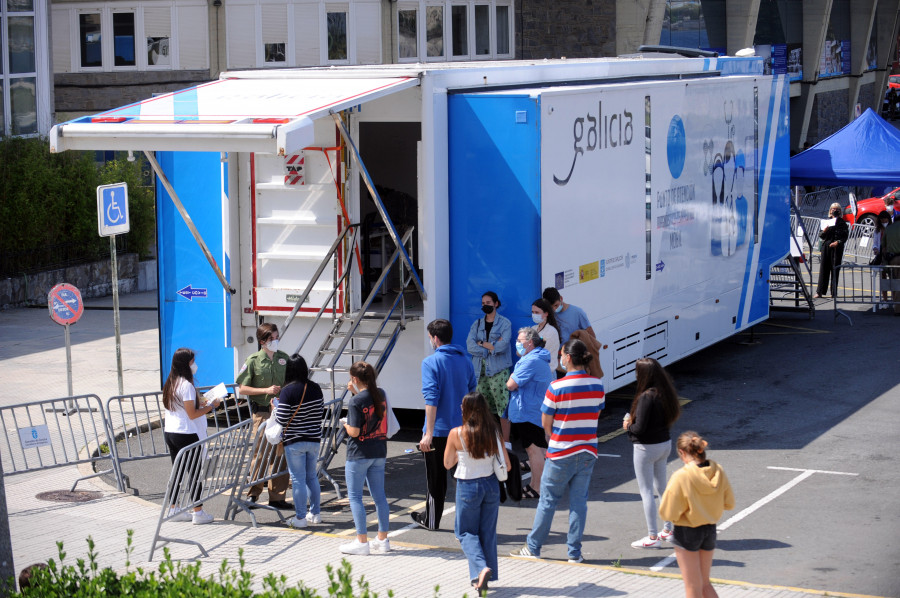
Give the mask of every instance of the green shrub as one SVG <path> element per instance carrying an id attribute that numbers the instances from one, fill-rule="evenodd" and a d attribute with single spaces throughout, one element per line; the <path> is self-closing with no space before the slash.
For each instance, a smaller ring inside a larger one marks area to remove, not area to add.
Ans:
<path id="1" fill-rule="evenodd" d="M 65 564 L 66 555 L 62 542 L 58 542 L 59 561 L 50 558 L 46 568 L 33 568 L 30 585 L 13 595 L 32 598 L 112 598 L 119 597 L 154 598 L 323 598 L 322 594 L 300 582 L 294 586 L 288 586 L 286 575 L 268 574 L 263 580 L 263 591 L 256 593 L 252 590 L 253 574 L 245 569 L 243 549 L 239 549 L 239 560 L 237 570 L 224 559 L 214 574 L 204 577 L 200 574 L 201 562 L 187 563 L 174 563 L 168 548 L 164 548 L 164 558 L 156 571 L 146 571 L 140 567 L 132 570 L 130 560 L 133 549 L 133 531 L 128 529 L 126 545 L 126 573 L 119 574 L 109 567 L 100 569 L 93 539 L 88 537 L 88 560 L 78 559 L 75 565 Z M 354 583 L 351 564 L 343 558 L 339 567 L 326 566 L 329 582 L 326 596 L 330 598 L 377 598 L 378 594 L 371 591 L 365 578 L 361 577 Z M 438 596 L 439 587 L 435 587 L 434 596 Z M 394 595 L 392 591 L 388 591 L 389 598 Z"/>
<path id="2" fill-rule="evenodd" d="M 70 254 L 64 257 L 69 261 L 96 260 L 107 253 L 109 242 L 98 235 L 96 189 L 98 185 L 124 181 L 128 183 L 131 231 L 127 236 L 128 249 L 145 258 L 152 242 L 155 221 L 153 188 L 142 186 L 141 175 L 143 165 L 141 161 L 116 160 L 100 167 L 93 161 L 94 152 L 67 151 L 57 154 L 50 154 L 47 138 L 0 137 L 0 254 L 11 256 L 12 263 L 1 264 L 7 274 L 38 270 L 50 266 L 57 266 L 60 256 L 57 252 L 43 252 L 44 247 L 70 243 L 76 255 Z"/>

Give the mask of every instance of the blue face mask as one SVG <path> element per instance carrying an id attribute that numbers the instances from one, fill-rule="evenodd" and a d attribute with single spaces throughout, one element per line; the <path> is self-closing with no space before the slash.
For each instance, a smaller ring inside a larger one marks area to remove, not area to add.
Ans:
<path id="1" fill-rule="evenodd" d="M 524 345 L 520 342 L 517 341 L 515 346 L 516 348 L 517 353 L 519 356 L 523 356 L 526 352 Z"/>
<path id="2" fill-rule="evenodd" d="M 556 313 L 560 313 L 563 309 L 563 304 L 561 300 L 560 303 L 556 308 L 555 311 Z"/>

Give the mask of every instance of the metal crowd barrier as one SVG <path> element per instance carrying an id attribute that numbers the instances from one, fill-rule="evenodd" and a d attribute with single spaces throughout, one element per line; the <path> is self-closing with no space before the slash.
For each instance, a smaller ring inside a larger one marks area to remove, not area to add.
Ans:
<path id="1" fill-rule="evenodd" d="M 114 396 L 107 400 L 105 411 L 112 433 L 121 446 L 115 446 L 116 456 L 119 463 L 169 455 L 161 430 L 164 420 L 165 409 L 163 405 L 162 391 Z M 229 395 L 218 409 L 207 415 L 207 424 L 217 432 L 250 418 L 249 405 L 236 394 L 237 384 L 226 385 Z M 213 387 L 199 387 L 198 392 L 203 393 Z"/>
<path id="2" fill-rule="evenodd" d="M 114 442 L 110 441 L 110 428 L 99 397 L 92 394 L 24 403 L 0 408 L 0 425 L 3 445 L 2 458 L 4 474 L 10 475 L 84 463 L 109 462 L 109 469 L 78 478 L 72 486 L 73 492 L 79 481 L 113 472 L 120 491 L 124 490 L 123 478 L 115 453 Z"/>
<path id="3" fill-rule="evenodd" d="M 847 187 L 836 187 L 804 194 L 799 203 L 799 211 L 802 216 L 812 216 L 820 218 L 828 218 L 828 207 L 833 203 L 838 203 L 843 207 L 849 206 L 849 195 L 850 189 Z"/>
<path id="4" fill-rule="evenodd" d="M 852 324 L 852 320 L 847 313 L 839 309 L 839 304 L 871 305 L 874 312 L 880 307 L 895 307 L 900 306 L 900 265 L 891 265 L 877 266 L 849 263 L 845 262 L 841 265 L 836 293 L 833 299 L 834 318 L 841 314 Z"/>
<path id="5" fill-rule="evenodd" d="M 201 544 L 194 540 L 159 535 L 163 523 L 177 523 L 179 517 L 216 496 L 231 492 L 232 499 L 243 478 L 251 439 L 252 420 L 245 420 L 241 422 L 181 449 L 176 458 L 166 486 L 166 491 L 148 558 L 151 562 L 157 546 L 173 542 L 196 545 L 204 556 L 209 555 Z"/>
<path id="6" fill-rule="evenodd" d="M 874 255 L 872 248 L 874 243 L 873 236 L 875 228 L 874 225 L 868 225 L 852 224 L 850 228 L 848 239 L 845 244 L 843 255 L 843 261 L 863 265 L 868 265 Z"/>

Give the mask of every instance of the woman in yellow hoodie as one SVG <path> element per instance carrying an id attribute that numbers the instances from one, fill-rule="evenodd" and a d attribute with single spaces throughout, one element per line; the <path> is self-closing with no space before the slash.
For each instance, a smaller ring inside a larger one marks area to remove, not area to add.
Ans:
<path id="1" fill-rule="evenodd" d="M 671 541 L 675 548 L 677 561 L 683 577 L 687 598 L 716 598 L 717 594 L 710 581 L 710 573 L 716 541 L 716 525 L 724 510 L 734 509 L 734 496 L 726 472 L 715 462 L 707 459 L 705 451 L 708 443 L 694 431 L 688 431 L 680 434 L 676 445 L 678 454 L 685 465 L 671 476 L 660 503 L 659 513 L 663 520 L 674 522 L 674 530 Z"/>

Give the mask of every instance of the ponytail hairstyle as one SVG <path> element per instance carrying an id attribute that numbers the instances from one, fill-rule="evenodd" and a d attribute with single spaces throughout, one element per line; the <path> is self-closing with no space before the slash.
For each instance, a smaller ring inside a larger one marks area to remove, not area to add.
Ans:
<path id="1" fill-rule="evenodd" d="M 642 358 L 637 360 L 635 364 L 636 380 L 636 393 L 631 405 L 629 413 L 634 418 L 640 396 L 645 393 L 654 394 L 659 397 L 667 427 L 671 427 L 674 422 L 680 417 L 681 409 L 676 390 L 670 376 L 659 362 L 652 358 Z"/>
<path id="2" fill-rule="evenodd" d="M 707 460 L 706 451 L 708 444 L 696 431 L 687 431 L 678 436 L 676 445 L 677 449 L 683 452 L 701 463 Z"/>
<path id="3" fill-rule="evenodd" d="M 385 414 L 386 408 L 385 399 L 377 385 L 377 374 L 372 365 L 363 361 L 357 361 L 350 367 L 349 374 L 357 378 L 363 383 L 373 399 L 376 417 L 378 421 L 382 420 Z"/>
<path id="4" fill-rule="evenodd" d="M 176 350 L 173 356 L 169 374 L 163 388 L 163 404 L 165 408 L 170 411 L 174 411 L 174 408 L 182 405 L 176 394 L 176 389 L 179 378 L 183 378 L 192 385 L 194 384 L 193 375 L 189 364 L 194 360 L 195 354 L 191 349 L 182 347 Z"/>
<path id="5" fill-rule="evenodd" d="M 539 298 L 532 303 L 532 306 L 537 307 L 542 311 L 546 313 L 547 315 L 546 323 L 556 329 L 559 335 L 559 327 L 557 318 L 550 302 L 543 298 Z"/>
<path id="6" fill-rule="evenodd" d="M 490 412 L 488 404 L 484 396 L 478 392 L 472 392 L 465 395 L 462 400 L 462 415 L 463 423 L 460 430 L 467 452 L 474 458 L 492 457 L 499 453 L 497 424 L 493 416 Z"/>
<path id="7" fill-rule="evenodd" d="M 563 345 L 562 352 L 570 357 L 572 364 L 577 367 L 584 368 L 592 361 L 593 357 L 584 342 L 578 339 L 571 339 Z"/>
<path id="8" fill-rule="evenodd" d="M 296 353 L 289 357 L 285 370 L 285 382 L 284 386 L 297 383 L 306 385 L 309 373 L 308 366 L 304 358 L 300 355 Z"/>

